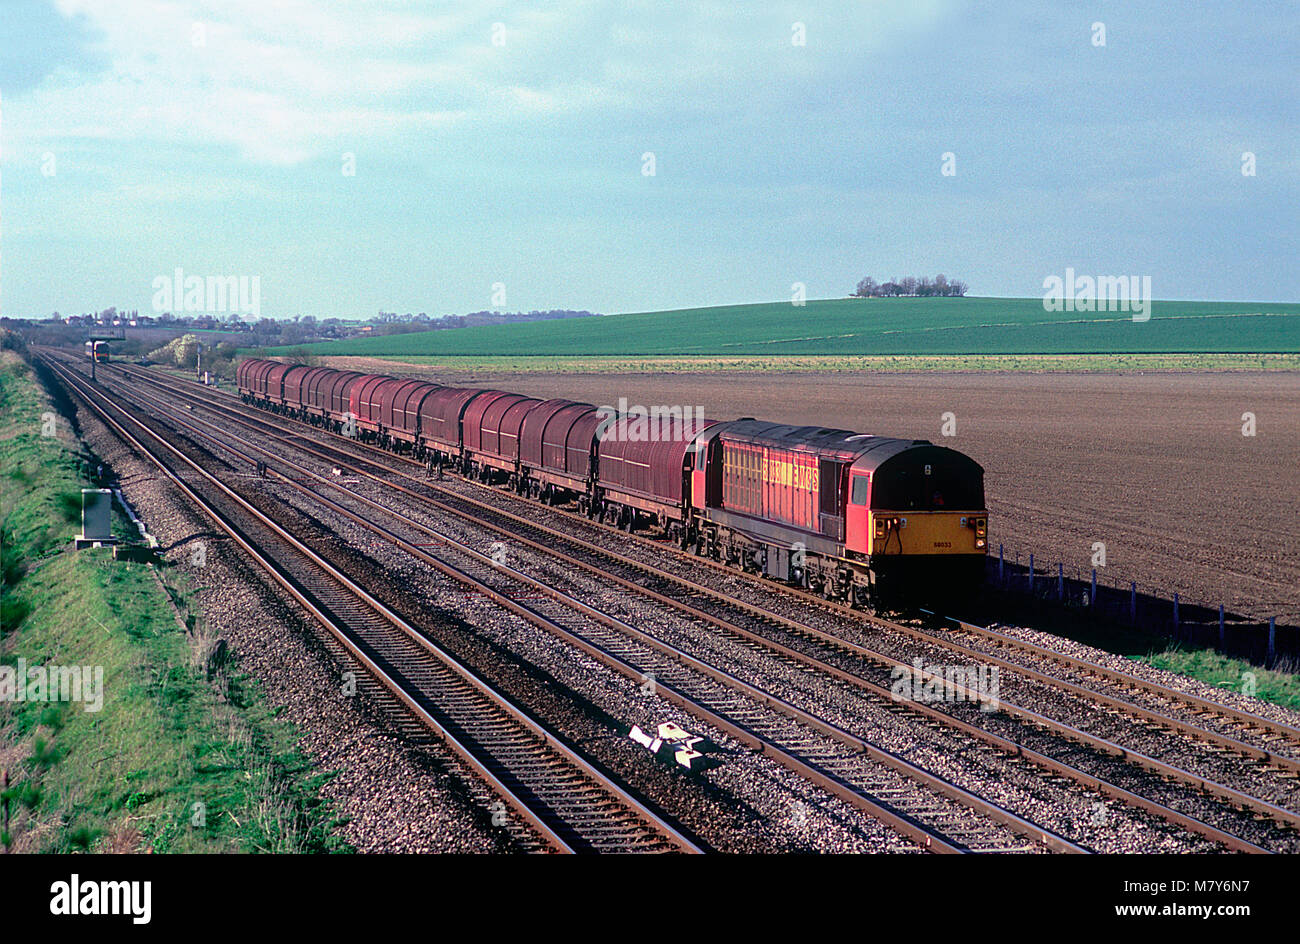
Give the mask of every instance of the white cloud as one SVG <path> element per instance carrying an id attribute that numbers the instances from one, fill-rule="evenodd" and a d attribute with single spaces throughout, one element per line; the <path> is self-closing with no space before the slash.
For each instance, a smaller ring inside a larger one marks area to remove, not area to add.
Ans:
<path id="1" fill-rule="evenodd" d="M 757 13 L 731 1 L 613 4 L 596 0 L 575 0 L 552 9 L 469 0 L 436 5 L 278 0 L 55 0 L 61 14 L 85 19 L 109 68 L 97 76 L 59 72 L 12 104 L 7 129 L 13 151 L 30 157 L 54 143 L 82 140 L 127 141 L 148 145 L 228 148 L 254 164 L 291 165 L 377 139 L 422 134 L 483 119 L 517 121 L 594 108 L 677 106 L 732 109 L 756 88 L 772 81 L 785 56 L 794 81 L 809 69 L 799 58 L 813 57 L 826 67 L 911 25 L 932 25 L 945 6 L 937 0 L 909 5 L 830 2 Z M 809 47 L 789 53 L 790 23 L 809 19 Z M 492 45 L 490 32 L 497 21 L 506 25 L 504 48 Z"/>

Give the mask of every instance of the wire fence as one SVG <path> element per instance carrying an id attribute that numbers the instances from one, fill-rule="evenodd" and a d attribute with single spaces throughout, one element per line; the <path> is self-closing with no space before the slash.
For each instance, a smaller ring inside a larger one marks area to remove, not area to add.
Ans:
<path id="1" fill-rule="evenodd" d="M 1117 585 L 1100 576 L 1098 569 L 1045 561 L 1032 554 L 1008 553 L 1004 545 L 999 545 L 997 555 L 987 558 L 987 583 L 1005 592 L 1022 594 L 1091 615 L 1095 620 L 1121 624 L 1160 635 L 1186 645 L 1214 649 L 1225 655 L 1246 659 L 1261 665 L 1295 670 L 1300 663 L 1300 629 L 1295 618 L 1282 613 L 1265 618 L 1239 614 L 1220 604 L 1216 606 L 1182 600 L 1180 594 L 1138 584 L 1135 580 Z"/>

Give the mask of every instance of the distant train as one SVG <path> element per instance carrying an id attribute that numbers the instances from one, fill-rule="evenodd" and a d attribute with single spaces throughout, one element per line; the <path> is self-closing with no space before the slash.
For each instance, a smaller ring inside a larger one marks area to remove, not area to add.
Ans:
<path id="1" fill-rule="evenodd" d="M 108 362 L 109 358 L 108 342 L 102 341 L 85 341 L 85 348 L 87 359 L 92 359 L 100 363 Z"/>
<path id="2" fill-rule="evenodd" d="M 249 358 L 240 364 L 236 378 L 242 401 L 427 463 L 431 470 L 449 470 L 553 505 L 573 503 L 584 515 L 630 531 L 643 526 L 656 528 L 684 549 L 858 605 L 873 605 L 892 600 L 894 591 L 931 596 L 967 593 L 982 581 L 988 547 L 982 466 L 962 453 L 921 440 L 897 439 L 813 426 L 789 426 L 747 418 L 725 423 L 697 416 L 689 409 L 624 413 L 562 399 L 541 400 L 498 390 L 449 387 L 415 380 Z"/>

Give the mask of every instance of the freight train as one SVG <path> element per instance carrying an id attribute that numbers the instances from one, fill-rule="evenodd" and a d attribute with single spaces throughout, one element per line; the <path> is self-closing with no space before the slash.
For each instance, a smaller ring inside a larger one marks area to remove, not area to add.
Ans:
<path id="1" fill-rule="evenodd" d="M 590 518 L 630 531 L 649 527 L 696 554 L 790 583 L 854 605 L 875 606 L 905 598 L 965 595 L 982 583 L 988 540 L 982 466 L 960 452 L 919 439 L 899 439 L 814 426 L 792 426 L 746 418 L 728 422 L 704 418 L 687 409 L 627 412 L 561 399 L 538 399 L 493 389 L 451 387 L 429 382 L 250 358 L 239 365 L 236 382 L 243 402 L 420 460 L 440 475 L 445 469 L 553 505 L 571 505 Z"/>

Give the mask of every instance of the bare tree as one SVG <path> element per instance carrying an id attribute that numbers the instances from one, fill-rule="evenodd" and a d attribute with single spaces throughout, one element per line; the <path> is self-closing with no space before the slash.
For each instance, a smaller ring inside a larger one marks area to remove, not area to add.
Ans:
<path id="1" fill-rule="evenodd" d="M 879 286 L 875 279 L 869 276 L 864 278 L 858 283 L 856 293 L 857 297 L 871 297 L 879 294 Z"/>
<path id="2" fill-rule="evenodd" d="M 950 281 L 941 273 L 932 280 L 928 277 L 914 277 L 894 278 L 883 283 L 878 283 L 870 276 L 863 278 L 858 284 L 854 295 L 858 297 L 893 297 L 898 296 L 939 297 L 963 297 L 967 291 L 966 283 L 956 280 Z"/>

